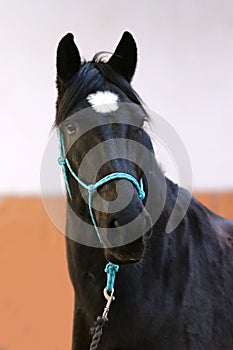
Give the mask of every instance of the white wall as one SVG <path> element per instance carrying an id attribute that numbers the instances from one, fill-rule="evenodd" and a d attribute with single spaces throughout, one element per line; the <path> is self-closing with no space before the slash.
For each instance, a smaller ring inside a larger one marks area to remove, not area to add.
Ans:
<path id="1" fill-rule="evenodd" d="M 42 1 L 20 0 L 1 0 L 0 31 L 1 63 L 0 67 L 1 125 L 1 136 L 0 140 L 1 154 L 0 193 L 39 193 L 39 183 L 40 162 L 54 118 L 56 93 L 55 86 L 55 52 L 57 44 L 62 35 L 71 30 L 75 35 L 77 44 L 85 57 L 91 58 L 95 52 L 102 50 L 113 50 L 123 31 L 127 29 L 133 33 L 138 43 L 140 55 L 138 68 L 133 85 L 149 107 L 167 119 L 176 129 L 185 143 L 191 159 L 194 178 L 194 188 L 199 189 L 217 189 L 221 190 L 233 188 L 233 166 L 231 155 L 233 144 L 233 2 L 229 0 L 218 1 L 212 0 L 149 0 L 145 1 L 121 0 L 88 0 L 84 1 L 70 0 Z"/>

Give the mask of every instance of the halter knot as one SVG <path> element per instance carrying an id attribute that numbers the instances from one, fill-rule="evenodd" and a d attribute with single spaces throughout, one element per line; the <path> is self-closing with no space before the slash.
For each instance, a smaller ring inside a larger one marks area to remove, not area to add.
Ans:
<path id="1" fill-rule="evenodd" d="M 138 190 L 140 200 L 144 200 L 145 196 L 145 193 L 143 184 L 143 180 L 141 177 L 140 182 L 140 186 Z"/>
<path id="2" fill-rule="evenodd" d="M 139 196 L 140 200 L 143 200 L 145 197 L 145 191 L 142 189 L 140 189 L 139 192 Z"/>
<path id="3" fill-rule="evenodd" d="M 88 184 L 88 192 L 90 193 L 94 193 L 96 190 L 96 186 L 94 184 L 90 184 L 89 186 Z"/>
<path id="4" fill-rule="evenodd" d="M 66 163 L 65 158 L 63 156 L 59 156 L 58 160 L 58 164 L 62 166 L 64 166 Z"/>
<path id="5" fill-rule="evenodd" d="M 106 274 L 107 272 L 107 287 L 106 285 L 107 291 L 111 293 L 114 286 L 116 273 L 117 273 L 119 269 L 119 265 L 114 264 L 110 262 L 106 265 L 105 270 Z"/>

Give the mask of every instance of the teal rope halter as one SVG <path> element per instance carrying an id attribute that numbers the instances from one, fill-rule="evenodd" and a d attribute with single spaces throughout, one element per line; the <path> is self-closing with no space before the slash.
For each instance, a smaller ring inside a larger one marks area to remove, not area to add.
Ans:
<path id="1" fill-rule="evenodd" d="M 126 173 L 120 172 L 112 173 L 104 177 L 98 181 L 94 184 L 90 184 L 88 185 L 85 183 L 76 175 L 71 166 L 68 159 L 67 160 L 63 136 L 58 128 L 58 136 L 60 144 L 60 155 L 58 159 L 58 162 L 62 167 L 63 174 L 66 187 L 69 196 L 72 200 L 72 196 L 67 175 L 67 168 L 71 174 L 76 181 L 83 187 L 88 191 L 88 205 L 91 218 L 94 228 L 97 234 L 99 240 L 102 245 L 103 244 L 95 219 L 93 212 L 92 205 L 92 201 L 93 195 L 97 189 L 106 183 L 112 181 L 116 179 L 125 179 L 131 181 L 134 185 L 138 191 L 139 197 L 142 201 L 145 197 L 145 193 L 143 187 L 143 182 L 140 178 L 140 183 L 131 175 Z"/>
<path id="2" fill-rule="evenodd" d="M 90 216 L 95 230 L 97 234 L 99 241 L 103 246 L 103 243 L 95 219 L 93 212 L 92 205 L 92 201 L 93 195 L 99 187 L 103 185 L 108 182 L 112 181 L 116 179 L 125 179 L 131 181 L 138 191 L 139 197 L 142 201 L 145 197 L 145 193 L 143 187 L 143 182 L 140 178 L 140 183 L 131 175 L 126 173 L 120 172 L 112 173 L 104 177 L 98 181 L 94 184 L 87 184 L 82 181 L 75 173 L 72 168 L 66 156 L 66 152 L 63 138 L 62 134 L 58 128 L 58 136 L 60 147 L 60 155 L 57 162 L 61 165 L 63 173 L 66 189 L 71 200 L 72 196 L 68 179 L 67 174 L 67 168 L 71 174 L 76 181 L 84 188 L 88 191 L 88 204 Z M 107 291 L 111 293 L 114 289 L 114 286 L 116 273 L 119 269 L 119 266 L 110 262 L 105 266 L 105 271 L 107 274 L 107 285 L 106 287 Z"/>

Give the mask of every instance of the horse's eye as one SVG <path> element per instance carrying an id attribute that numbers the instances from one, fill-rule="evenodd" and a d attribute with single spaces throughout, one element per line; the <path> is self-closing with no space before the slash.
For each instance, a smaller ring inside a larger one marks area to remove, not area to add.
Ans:
<path id="1" fill-rule="evenodd" d="M 67 123 L 66 129 L 69 134 L 73 134 L 76 130 L 75 126 L 70 123 L 68 125 Z"/>
<path id="2" fill-rule="evenodd" d="M 143 132 L 141 127 L 137 128 L 137 133 L 139 136 L 143 136 L 142 135 Z"/>

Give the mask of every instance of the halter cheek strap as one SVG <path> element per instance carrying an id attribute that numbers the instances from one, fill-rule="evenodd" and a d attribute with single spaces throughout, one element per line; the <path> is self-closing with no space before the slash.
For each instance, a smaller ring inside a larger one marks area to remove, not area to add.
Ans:
<path id="1" fill-rule="evenodd" d="M 92 207 L 92 200 L 94 192 L 101 186 L 108 182 L 112 181 L 116 179 L 125 179 L 133 183 L 137 190 L 140 198 L 142 201 L 145 197 L 145 193 L 143 187 L 143 182 L 141 177 L 140 184 L 132 175 L 122 172 L 118 172 L 112 173 L 104 177 L 98 181 L 94 184 L 87 184 L 82 181 L 76 174 L 73 170 L 66 155 L 65 147 L 62 132 L 57 128 L 59 142 L 60 146 L 60 155 L 58 159 L 58 163 L 62 168 L 64 179 L 67 191 L 71 200 L 72 196 L 67 175 L 67 168 L 71 174 L 76 181 L 83 187 L 88 191 L 88 203 L 90 215 L 91 219 L 99 240 L 102 245 L 103 244 L 95 219 Z"/>

